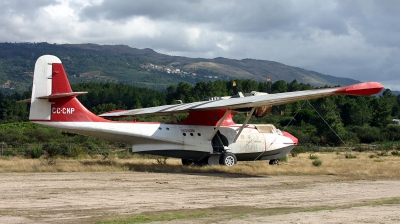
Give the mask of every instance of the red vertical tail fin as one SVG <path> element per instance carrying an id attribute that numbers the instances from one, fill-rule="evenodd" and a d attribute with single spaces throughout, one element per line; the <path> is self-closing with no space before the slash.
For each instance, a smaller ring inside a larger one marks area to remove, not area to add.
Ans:
<path id="1" fill-rule="evenodd" d="M 44 55 L 38 59 L 35 65 L 30 112 L 29 119 L 32 121 L 72 121 L 77 122 L 100 121 L 108 121 L 102 118 L 101 118 L 87 110 L 75 97 L 86 93 L 88 92 L 73 92 L 61 62 L 57 57 L 50 55 Z"/>

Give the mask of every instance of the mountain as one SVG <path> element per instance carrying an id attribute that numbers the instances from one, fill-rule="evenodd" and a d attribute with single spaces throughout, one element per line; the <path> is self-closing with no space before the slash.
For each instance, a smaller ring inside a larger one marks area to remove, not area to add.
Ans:
<path id="1" fill-rule="evenodd" d="M 223 58 L 208 59 L 173 56 L 158 53 L 150 49 L 138 49 L 123 45 L 72 44 L 24 43 L 0 43 L 0 90 L 4 91 L 15 90 L 19 91 L 28 90 L 31 84 L 35 61 L 43 54 L 53 54 L 60 58 L 72 83 L 89 81 L 102 82 L 117 82 L 138 86 L 164 90 L 170 85 L 185 81 L 193 84 L 199 81 L 241 79 L 250 79 L 258 81 L 265 81 L 266 77 L 270 76 L 272 81 L 283 80 L 291 83 L 295 78 L 297 82 L 307 83 L 316 87 L 325 86 L 348 85 L 360 82 L 352 79 L 335 77 L 304 69 L 286 65 L 277 62 L 262 60 L 246 59 L 238 60 Z"/>

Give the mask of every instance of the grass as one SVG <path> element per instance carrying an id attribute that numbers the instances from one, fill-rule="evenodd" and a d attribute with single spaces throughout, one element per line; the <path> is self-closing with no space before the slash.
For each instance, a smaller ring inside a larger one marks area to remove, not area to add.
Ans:
<path id="1" fill-rule="evenodd" d="M 400 156 L 389 156 L 379 157 L 379 163 L 370 157 L 371 152 L 351 152 L 356 158 L 350 160 L 333 152 L 331 153 L 314 153 L 313 155 L 319 158 L 323 162 L 323 166 L 317 167 L 310 163 L 309 154 L 305 153 L 298 154 L 295 158 L 287 154 L 287 162 L 282 162 L 277 166 L 272 166 L 268 165 L 268 161 L 240 162 L 236 165 L 232 167 L 218 166 L 206 166 L 202 167 L 194 166 L 182 166 L 180 160 L 171 158 L 166 159 L 164 164 L 158 163 L 156 159 L 143 156 L 136 155 L 126 159 L 121 159 L 116 155 L 111 155 L 107 158 L 69 159 L 28 159 L 16 157 L 3 157 L 0 161 L 0 172 L 92 172 L 107 171 L 111 172 L 118 171 L 151 172 L 172 173 L 211 173 L 234 174 L 254 176 L 267 175 L 335 175 L 346 178 L 353 179 L 359 179 L 400 178 Z"/>
<path id="2" fill-rule="evenodd" d="M 346 159 L 353 159 L 357 158 L 357 156 L 351 153 L 346 153 L 345 156 Z"/>
<path id="3" fill-rule="evenodd" d="M 358 203 L 354 203 L 336 206 L 321 206 L 299 207 L 264 208 L 260 208 L 248 206 L 223 206 L 205 209 L 177 210 L 151 212 L 147 212 L 127 217 L 113 218 L 107 221 L 97 222 L 99 224 L 108 224 L 131 223 L 163 222 L 177 220 L 194 220 L 203 219 L 212 220 L 212 223 L 231 219 L 233 217 L 243 217 L 251 215 L 262 216 L 268 216 L 285 214 L 324 211 L 328 210 L 331 211 L 342 209 L 348 209 L 356 207 L 400 204 L 400 198 L 389 198 L 391 199 L 386 199 L 374 201 L 369 201 Z"/>
<path id="4" fill-rule="evenodd" d="M 320 158 L 318 156 L 314 154 L 310 154 L 309 157 L 309 159 L 314 160 Z"/>
<path id="5" fill-rule="evenodd" d="M 116 223 L 143 223 L 156 222 L 156 221 L 160 222 L 164 222 L 181 219 L 200 219 L 205 217 L 221 215 L 224 213 L 220 211 L 216 211 L 212 209 L 197 209 L 195 210 L 179 210 L 156 212 L 150 212 L 139 214 L 129 217 L 123 217 L 112 220 L 102 222 L 98 222 L 99 224 L 104 223 L 111 223 L 109 224 Z"/>

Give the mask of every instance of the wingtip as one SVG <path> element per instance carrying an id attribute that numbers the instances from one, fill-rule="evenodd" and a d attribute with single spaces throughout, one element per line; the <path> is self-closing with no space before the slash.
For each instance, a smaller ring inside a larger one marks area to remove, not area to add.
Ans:
<path id="1" fill-rule="evenodd" d="M 352 95 L 372 95 L 377 94 L 382 91 L 384 87 L 383 86 L 381 83 L 375 82 L 363 82 L 365 83 L 360 83 L 349 86 L 343 87 L 335 91 L 335 93 L 341 94 Z"/>

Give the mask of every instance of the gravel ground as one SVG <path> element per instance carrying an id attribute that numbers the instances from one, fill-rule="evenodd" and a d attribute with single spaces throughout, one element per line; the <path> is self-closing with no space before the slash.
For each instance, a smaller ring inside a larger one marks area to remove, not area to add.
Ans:
<path id="1" fill-rule="evenodd" d="M 172 220 L 168 223 L 264 223 L 268 222 L 301 223 L 400 223 L 400 180 L 367 180 L 347 181 L 335 176 L 253 176 L 222 174 L 180 174 L 125 172 L 83 172 L 64 173 L 0 173 L 0 223 L 88 223 L 145 213 L 175 211 L 195 211 L 201 209 L 220 211 L 229 211 L 198 218 Z M 244 212 L 239 215 L 233 215 L 235 210 Z M 269 213 L 283 208 L 285 212 Z M 385 200 L 392 200 L 396 203 L 386 203 Z"/>

